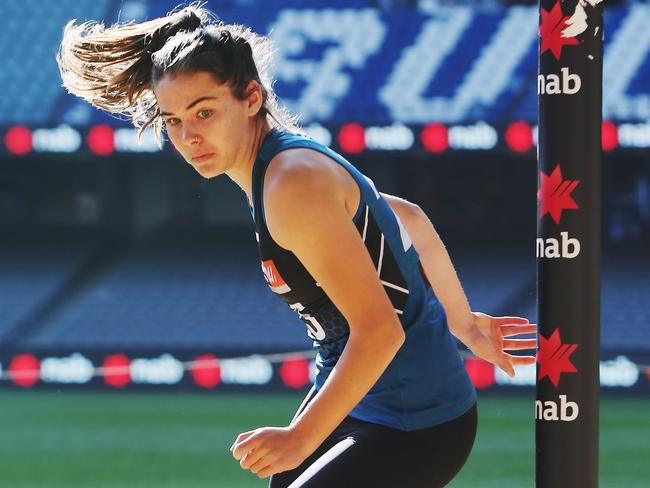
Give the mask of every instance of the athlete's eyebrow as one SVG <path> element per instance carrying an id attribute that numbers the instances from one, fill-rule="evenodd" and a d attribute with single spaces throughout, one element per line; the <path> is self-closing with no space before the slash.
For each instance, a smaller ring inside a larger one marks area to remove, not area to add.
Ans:
<path id="1" fill-rule="evenodd" d="M 205 100 L 216 100 L 216 97 L 210 96 L 204 96 L 195 100 L 189 104 L 186 108 L 187 111 L 197 104 Z M 161 112 L 160 115 L 161 116 L 173 115 L 173 113 L 169 112 Z"/>

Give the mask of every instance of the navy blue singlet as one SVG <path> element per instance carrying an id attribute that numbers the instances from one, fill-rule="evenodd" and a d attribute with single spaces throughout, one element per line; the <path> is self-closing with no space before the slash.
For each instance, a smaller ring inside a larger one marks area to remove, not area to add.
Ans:
<path id="1" fill-rule="evenodd" d="M 380 195 L 371 181 L 339 154 L 307 137 L 273 129 L 265 137 L 253 167 L 252 204 L 251 211 L 255 225 L 263 273 L 271 290 L 294 310 L 304 322 L 317 352 L 315 387 L 320 390 L 342 352 L 349 336 L 349 325 L 345 318 L 293 253 L 280 247 L 271 237 L 265 222 L 262 197 L 265 171 L 273 157 L 281 151 L 293 148 L 307 148 L 324 154 L 343 166 L 353 177 L 360 189 L 360 203 L 353 220 L 377 269 L 377 273 L 405 331 L 405 342 L 378 381 L 350 413 L 351 417 L 403 430 L 414 430 L 447 422 L 465 413 L 475 402 L 475 392 L 448 328 L 445 313 L 423 273 L 418 254 L 408 234 L 388 204 Z"/>

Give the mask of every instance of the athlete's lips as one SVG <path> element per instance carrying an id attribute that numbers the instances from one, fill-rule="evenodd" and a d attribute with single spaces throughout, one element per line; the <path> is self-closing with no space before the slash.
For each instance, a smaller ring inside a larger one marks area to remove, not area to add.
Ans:
<path id="1" fill-rule="evenodd" d="M 196 163 L 200 163 L 206 161 L 211 158 L 215 154 L 213 153 L 205 153 L 205 154 L 194 156 L 191 157 L 191 160 Z"/>

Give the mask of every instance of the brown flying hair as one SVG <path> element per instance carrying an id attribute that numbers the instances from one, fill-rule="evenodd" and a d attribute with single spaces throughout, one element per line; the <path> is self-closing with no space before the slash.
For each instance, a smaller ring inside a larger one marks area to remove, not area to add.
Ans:
<path id="1" fill-rule="evenodd" d="M 61 44 L 56 57 L 64 87 L 71 93 L 110 113 L 129 116 L 140 135 L 152 125 L 159 141 L 163 125 L 153 88 L 158 80 L 165 74 L 210 72 L 217 82 L 230 85 L 234 97 L 242 100 L 246 98 L 245 89 L 252 80 L 261 86 L 263 104 L 258 116 L 265 117 L 272 127 L 278 127 L 293 132 L 301 132 L 297 124 L 297 118 L 279 105 L 267 72 L 272 53 L 270 40 L 241 25 L 223 23 L 200 4 L 195 3 L 184 8 L 171 11 L 166 16 L 139 23 L 131 22 L 106 27 L 101 23 L 93 21 L 75 25 L 75 20 L 70 21 L 65 27 Z"/>

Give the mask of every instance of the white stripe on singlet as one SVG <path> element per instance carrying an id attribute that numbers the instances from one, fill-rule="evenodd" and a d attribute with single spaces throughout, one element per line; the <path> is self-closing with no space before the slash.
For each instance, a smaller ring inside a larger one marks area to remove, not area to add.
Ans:
<path id="1" fill-rule="evenodd" d="M 348 437 L 339 442 L 327 451 L 304 471 L 294 482 L 290 484 L 288 488 L 300 488 L 323 468 L 355 443 L 355 441 L 352 437 Z"/>
<path id="2" fill-rule="evenodd" d="M 362 238 L 363 242 L 365 242 L 367 231 L 368 223 L 369 207 L 366 205 L 365 219 L 363 232 L 362 234 Z"/>

